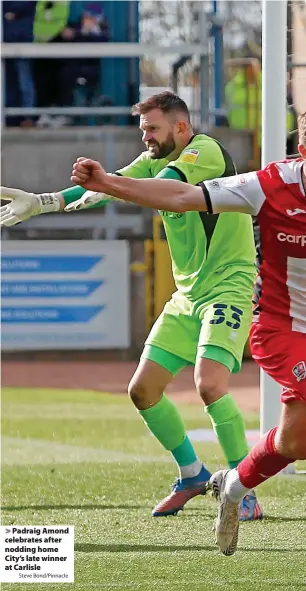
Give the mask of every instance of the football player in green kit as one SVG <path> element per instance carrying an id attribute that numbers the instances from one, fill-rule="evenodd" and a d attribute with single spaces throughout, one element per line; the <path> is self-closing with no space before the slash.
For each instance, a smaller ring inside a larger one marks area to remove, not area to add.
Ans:
<path id="1" fill-rule="evenodd" d="M 230 374 L 240 370 L 244 347 L 250 328 L 252 291 L 255 278 L 255 251 L 251 217 L 237 213 L 224 213 L 212 216 L 199 212 L 174 213 L 160 210 L 171 254 L 173 274 L 177 290 L 155 323 L 145 343 L 140 362 L 128 388 L 130 397 L 147 426 L 165 449 L 170 451 L 179 468 L 179 476 L 172 488 L 172 492 L 153 509 L 153 516 L 175 515 L 194 496 L 205 493 L 210 474 L 198 457 L 187 435 L 183 421 L 176 407 L 164 392 L 171 379 L 188 365 L 195 365 L 195 386 L 202 399 L 228 463 L 232 469 L 247 455 L 248 449 L 242 415 L 230 393 L 228 384 Z M 194 135 L 187 106 L 182 99 L 170 92 L 163 92 L 135 105 L 133 115 L 140 115 L 140 128 L 146 151 L 130 164 L 112 174 L 106 175 L 110 188 L 102 193 L 88 182 L 88 170 L 79 166 L 79 185 L 59 192 L 37 195 L 24 192 L 18 189 L 2 189 L 2 198 L 11 202 L 1 208 L 1 225 L 10 226 L 36 215 L 65 209 L 69 211 L 101 206 L 112 199 L 122 198 L 127 200 L 120 189 L 121 176 L 136 179 L 175 179 L 195 185 L 201 181 L 235 174 L 235 167 L 229 154 L 216 140 L 204 134 Z M 241 502 L 240 520 L 262 519 L 262 511 L 252 490 Z"/>

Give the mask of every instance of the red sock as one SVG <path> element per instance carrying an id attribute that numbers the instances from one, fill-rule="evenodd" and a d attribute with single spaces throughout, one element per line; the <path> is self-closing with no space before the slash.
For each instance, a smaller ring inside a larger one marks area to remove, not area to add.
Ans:
<path id="1" fill-rule="evenodd" d="M 272 476 L 274 476 L 288 465 L 294 461 L 279 454 L 275 447 L 275 443 L 274 443 L 277 426 L 263 436 L 252 449 L 248 455 L 241 461 L 237 468 L 240 480 L 243 486 L 250 489 L 254 488 Z"/>

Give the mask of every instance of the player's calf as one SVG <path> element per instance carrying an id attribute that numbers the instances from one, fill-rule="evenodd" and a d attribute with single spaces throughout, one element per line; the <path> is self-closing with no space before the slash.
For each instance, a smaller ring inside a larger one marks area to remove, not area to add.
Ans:
<path id="1" fill-rule="evenodd" d="M 306 459 L 306 440 L 305 436 L 306 430 L 306 401 L 298 400 L 292 400 L 283 405 L 280 423 L 275 435 L 275 447 L 279 454 L 293 460 L 299 459 L 302 460 Z"/>

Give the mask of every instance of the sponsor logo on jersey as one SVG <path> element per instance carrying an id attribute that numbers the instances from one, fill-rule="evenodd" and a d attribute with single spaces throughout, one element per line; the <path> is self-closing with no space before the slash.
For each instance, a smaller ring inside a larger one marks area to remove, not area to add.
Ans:
<path id="1" fill-rule="evenodd" d="M 306 365 L 305 361 L 300 361 L 293 367 L 292 372 L 295 377 L 297 380 L 299 382 L 306 378 Z"/>
<path id="2" fill-rule="evenodd" d="M 220 189 L 220 185 L 219 181 L 215 180 L 211 180 L 213 181 L 208 181 L 209 187 L 209 189 L 219 190 Z"/>
<path id="3" fill-rule="evenodd" d="M 182 213 L 178 213 L 161 210 L 160 213 L 163 218 L 172 219 L 179 219 L 183 217 L 185 215 Z"/>
<path id="4" fill-rule="evenodd" d="M 227 188 L 233 189 L 238 188 L 241 186 L 245 186 L 254 181 L 254 178 L 258 183 L 256 172 L 252 172 L 250 173 L 239 175 L 234 175 L 229 177 L 225 177 L 220 180 L 221 186 Z"/>
<path id="5" fill-rule="evenodd" d="M 306 210 L 298 208 L 296 208 L 293 210 L 287 209 L 286 212 L 289 216 L 293 216 L 301 214 L 306 214 Z"/>
<path id="6" fill-rule="evenodd" d="M 306 235 L 290 235 L 283 232 L 279 232 L 277 235 L 278 240 L 282 242 L 286 242 L 290 243 L 299 244 L 302 246 L 306 246 Z"/>
<path id="7" fill-rule="evenodd" d="M 186 149 L 179 159 L 179 161 L 193 164 L 196 162 L 200 153 L 199 150 L 192 149 L 188 149 L 187 151 Z"/>

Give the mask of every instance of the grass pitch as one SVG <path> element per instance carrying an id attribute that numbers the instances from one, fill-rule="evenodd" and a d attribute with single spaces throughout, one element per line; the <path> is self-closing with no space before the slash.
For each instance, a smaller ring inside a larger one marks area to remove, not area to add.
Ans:
<path id="1" fill-rule="evenodd" d="M 3 389 L 2 400 L 2 525 L 75 525 L 75 584 L 66 584 L 63 589 L 125 591 L 210 591 L 215 589 L 248 591 L 285 589 L 306 591 L 306 480 L 304 476 L 278 477 L 259 487 L 259 497 L 265 512 L 265 521 L 242 524 L 240 529 L 239 550 L 233 557 L 224 557 L 216 549 L 211 528 L 216 512 L 216 503 L 210 496 L 193 499 L 178 517 L 152 519 L 151 511 L 156 502 L 169 493 L 169 486 L 176 475 L 176 468 L 167 454 L 149 433 L 127 398 L 93 392 L 75 391 L 12 389 Z M 196 443 L 197 452 L 212 471 L 224 465 L 222 454 L 217 444 Z M 209 426 L 208 418 L 194 405 L 179 405 L 189 430 Z M 63 588 L 60 584 L 22 583 L 2 585 L 2 591 L 54 591 Z M 247 428 L 258 427 L 258 416 L 248 415 L 246 419 Z M 305 463 L 300 463 L 300 468 L 306 468 Z"/>

